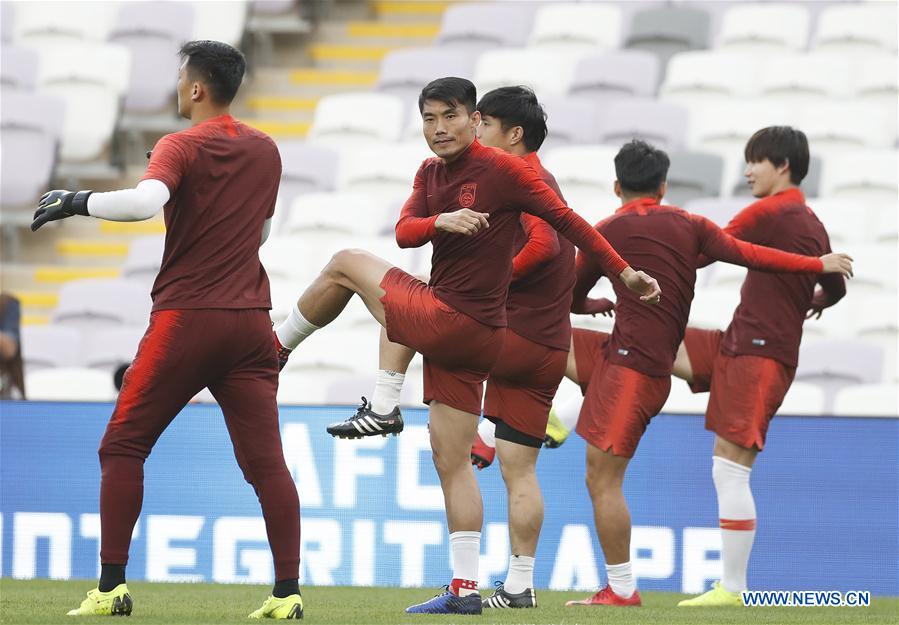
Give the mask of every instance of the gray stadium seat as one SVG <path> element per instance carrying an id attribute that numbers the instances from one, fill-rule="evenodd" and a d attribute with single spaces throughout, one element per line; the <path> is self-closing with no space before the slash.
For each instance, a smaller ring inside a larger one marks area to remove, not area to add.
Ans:
<path id="1" fill-rule="evenodd" d="M 671 164 L 668 174 L 668 190 L 664 200 L 666 203 L 681 206 L 691 199 L 719 195 L 720 191 L 724 162 L 723 158 L 713 154 L 698 152 L 681 151 L 669 153 Z"/>
<path id="2" fill-rule="evenodd" d="M 591 55 L 580 59 L 577 63 L 569 94 L 579 98 L 604 99 L 621 96 L 630 97 L 651 97 L 655 95 L 659 80 L 660 70 L 658 58 L 651 53 L 639 50 L 620 50 Z"/>
<path id="3" fill-rule="evenodd" d="M 604 109 L 597 133 L 597 137 L 600 143 L 620 145 L 634 138 L 642 139 L 664 150 L 680 149 L 685 144 L 688 114 L 685 108 L 675 104 L 649 99 L 634 98 L 612 101 Z"/>
<path id="4" fill-rule="evenodd" d="M 416 102 L 421 89 L 437 76 L 455 76 L 470 79 L 474 76 L 475 53 L 461 50 L 450 53 L 438 47 L 428 48 L 406 48 L 392 51 L 386 55 L 382 61 L 378 80 L 374 90 L 400 97 L 405 105 Z"/>
<path id="5" fill-rule="evenodd" d="M 51 317 L 54 323 L 89 330 L 105 329 L 113 326 L 146 325 L 151 307 L 149 288 L 146 284 L 127 280 L 84 279 L 68 282 L 59 290 L 59 302 Z"/>
<path id="6" fill-rule="evenodd" d="M 654 53 L 659 59 L 663 73 L 669 59 L 676 53 L 707 48 L 709 44 L 711 19 L 707 11 L 686 7 L 667 6 L 660 8 L 654 8 L 634 14 L 630 32 L 626 40 L 625 47 Z"/>
<path id="7" fill-rule="evenodd" d="M 438 46 L 450 46 L 482 51 L 489 48 L 506 46 L 511 47 L 525 45 L 531 32 L 534 12 L 538 6 L 533 3 L 507 2 L 509 3 L 475 3 L 450 6 L 443 15 L 440 31 L 434 43 Z"/>
<path id="8" fill-rule="evenodd" d="M 73 327 L 52 325 L 26 325 L 21 328 L 21 337 L 22 355 L 26 371 L 30 372 L 45 368 L 78 366 L 85 351 L 84 333 Z"/>
<path id="9" fill-rule="evenodd" d="M 189 40 L 193 28 L 194 14 L 193 3 L 171 2 L 129 2 L 122 5 L 110 34 L 110 41 L 128 48 L 131 52 L 131 75 L 123 106 L 126 112 L 152 113 L 171 108 L 171 101 L 175 93 L 175 79 L 179 61 L 177 53 L 181 44 Z"/>
<path id="10" fill-rule="evenodd" d="M 3 105 L 0 109 L 0 149 L 4 155 L 1 162 L 3 183 L 0 187 L 0 204 L 6 209 L 26 205 L 32 205 L 48 187 L 55 163 L 58 139 L 65 110 L 64 103 L 54 96 L 34 93 L 6 91 L 3 95 Z M 10 214 L 4 214 L 4 221 L 9 222 Z"/>
<path id="11" fill-rule="evenodd" d="M 4 89 L 8 88 L 27 91 L 34 90 L 38 67 L 38 55 L 29 48 L 4 44 L 0 50 L 0 82 Z"/>

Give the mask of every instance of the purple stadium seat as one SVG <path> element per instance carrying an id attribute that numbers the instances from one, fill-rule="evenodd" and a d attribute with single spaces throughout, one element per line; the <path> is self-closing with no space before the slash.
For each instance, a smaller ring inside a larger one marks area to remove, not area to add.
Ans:
<path id="1" fill-rule="evenodd" d="M 0 204 L 5 208 L 34 203 L 47 188 L 54 168 L 61 122 L 64 115 L 64 104 L 53 96 L 25 92 L 19 93 L 10 91 L 3 94 L 3 105 L 0 109 L 0 148 L 3 154 L 0 193 Z"/>
<path id="2" fill-rule="evenodd" d="M 328 147 L 300 141 L 285 141 L 278 144 L 282 162 L 282 174 L 278 197 L 278 207 L 275 218 L 277 224 L 283 224 L 290 206 L 297 197 L 304 194 L 334 190 L 335 186 L 339 159 L 338 152 Z"/>
<path id="3" fill-rule="evenodd" d="M 21 47 L 3 45 L 0 55 L 0 82 L 4 88 L 11 88 L 28 91 L 34 90 L 38 68 L 38 56 L 32 49 Z"/>
<path id="4" fill-rule="evenodd" d="M 600 99 L 606 99 L 612 97 L 651 97 L 655 95 L 659 81 L 660 66 L 658 58 L 651 53 L 639 50 L 620 50 L 587 56 L 578 61 L 569 93 L 573 96 Z"/>
<path id="5" fill-rule="evenodd" d="M 541 149 L 543 154 L 555 147 L 574 144 L 597 143 L 597 125 L 601 119 L 604 109 L 600 104 L 586 100 L 576 100 L 563 95 L 536 95 L 543 106 L 547 116 L 548 135 Z"/>
<path id="6" fill-rule="evenodd" d="M 482 3 L 462 4 L 451 6 L 444 14 L 440 31 L 435 42 L 436 46 L 445 46 L 462 47 L 480 51 L 499 46 L 510 47 L 525 46 L 531 31 L 534 14 L 539 5 L 531 2 L 500 2 L 496 3 Z"/>
<path id="7" fill-rule="evenodd" d="M 178 65 L 177 52 L 181 44 L 190 39 L 194 17 L 192 3 L 174 2 L 138 2 L 123 4 L 110 36 L 110 40 L 131 50 L 131 77 L 125 97 L 125 112 L 157 112 L 166 107 L 174 94 Z"/>
<path id="8" fill-rule="evenodd" d="M 599 142 L 609 144 L 622 144 L 633 138 L 642 139 L 662 149 L 668 150 L 680 148 L 684 145 L 688 120 L 687 110 L 679 105 L 650 99 L 626 99 L 610 102 L 605 109 L 597 133 Z"/>

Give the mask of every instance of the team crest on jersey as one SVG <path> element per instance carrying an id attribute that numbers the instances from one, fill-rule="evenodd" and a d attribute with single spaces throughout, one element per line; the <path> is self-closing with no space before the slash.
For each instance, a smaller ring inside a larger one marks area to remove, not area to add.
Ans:
<path id="1" fill-rule="evenodd" d="M 468 183 L 462 185 L 460 192 L 459 201 L 460 206 L 464 208 L 470 208 L 474 205 L 476 198 L 477 183 Z"/>

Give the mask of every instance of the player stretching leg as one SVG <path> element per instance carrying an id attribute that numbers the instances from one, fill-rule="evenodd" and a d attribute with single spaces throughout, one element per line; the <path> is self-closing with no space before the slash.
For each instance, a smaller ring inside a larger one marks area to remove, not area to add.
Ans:
<path id="1" fill-rule="evenodd" d="M 624 204 L 614 215 L 596 226 L 629 258 L 639 259 L 661 277 L 663 288 L 672 296 L 650 311 L 634 304 L 628 294 L 619 292 L 615 309 L 617 320 L 612 334 L 575 329 L 566 376 L 579 383 L 586 394 L 576 431 L 588 442 L 587 481 L 594 507 L 596 525 L 607 564 L 608 585 L 591 597 L 568 605 L 641 605 L 629 562 L 630 516 L 621 488 L 626 468 L 650 419 L 658 413 L 667 398 L 673 362 L 689 316 L 697 267 L 706 262 L 703 258 L 717 259 L 766 271 L 822 271 L 851 274 L 851 260 L 844 255 L 828 254 L 820 259 L 789 254 L 735 240 L 706 219 L 669 206 L 658 205 L 664 193 L 668 159 L 664 153 L 636 140 L 624 146 L 616 158 L 616 189 Z M 609 312 L 609 300 L 590 300 L 586 296 L 602 273 L 580 255 L 572 312 L 593 314 Z"/>
<path id="2" fill-rule="evenodd" d="M 747 589 L 747 567 L 755 535 L 757 516 L 749 478 L 757 455 L 764 445 L 768 426 L 790 386 L 796 369 L 804 319 L 832 306 L 846 294 L 845 284 L 840 275 L 821 275 L 816 278 L 822 289 L 815 290 L 815 275 L 775 275 L 750 270 L 742 286 L 741 301 L 726 332 L 688 328 L 674 367 L 674 375 L 687 380 L 694 392 L 710 391 L 705 427 L 716 434 L 712 458 L 712 475 L 717 495 L 722 544 L 723 577 L 709 592 L 681 602 L 681 606 L 741 605 L 740 593 Z M 830 251 L 829 238 L 823 226 L 808 206 L 799 187 L 808 170 L 809 150 L 804 132 L 788 127 L 769 127 L 755 132 L 745 147 L 747 180 L 757 201 L 736 215 L 724 230 L 741 239 L 803 254 L 822 254 Z"/>
<path id="3" fill-rule="evenodd" d="M 129 369 L 100 447 L 101 576 L 98 585 L 70 615 L 130 615 L 133 603 L 124 578 L 131 537 L 142 507 L 144 464 L 159 436 L 196 393 L 208 387 L 221 407 L 239 465 L 260 500 L 274 563 L 276 581 L 271 595 L 250 618 L 303 618 L 303 605 L 298 585 L 300 522 L 297 491 L 282 454 L 277 405 L 278 359 L 271 339 L 269 282 L 258 258 L 258 248 L 267 235 L 280 180 L 280 157 L 272 139 L 232 118 L 228 108 L 241 83 L 245 67 L 244 55 L 229 45 L 212 41 L 194 41 L 184 45 L 177 87 L 179 113 L 193 123 L 189 129 L 163 137 L 154 147 L 146 173 L 137 188 L 107 193 L 53 191 L 43 196 L 31 230 L 36 230 L 46 223 L 78 214 L 116 221 L 136 221 L 150 218 L 164 207 L 167 230 L 162 265 L 152 290 L 153 306 L 149 326 Z"/>
<path id="4" fill-rule="evenodd" d="M 480 408 L 484 380 L 500 354 L 506 327 L 505 302 L 511 277 L 514 240 L 522 211 L 542 217 L 575 243 L 590 251 L 611 274 L 619 277 L 649 300 L 658 299 L 658 286 L 651 278 L 630 268 L 596 231 L 569 209 L 523 160 L 479 144 L 474 135 L 481 116 L 475 111 L 476 91 L 470 80 L 443 77 L 427 85 L 419 97 L 425 139 L 438 158 L 427 159 L 420 168 L 396 229 L 398 245 L 405 247 L 434 243 L 430 286 L 361 249 L 339 251 L 300 299 L 286 321 L 276 331 L 284 350 L 297 346 L 302 340 L 337 317 L 355 293 L 384 328 L 389 339 L 424 354 L 424 400 L 429 406 L 429 429 L 434 461 L 444 494 L 453 563 L 453 579 L 446 592 L 429 601 L 409 608 L 409 612 L 478 614 L 482 608 L 476 585 L 483 506 L 469 457 Z"/>

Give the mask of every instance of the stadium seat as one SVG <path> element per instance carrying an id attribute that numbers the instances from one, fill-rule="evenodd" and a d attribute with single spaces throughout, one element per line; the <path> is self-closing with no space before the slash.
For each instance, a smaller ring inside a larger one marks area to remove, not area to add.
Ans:
<path id="1" fill-rule="evenodd" d="M 821 195 L 833 199 L 853 198 L 870 204 L 883 203 L 895 206 L 897 183 L 897 152 L 891 149 L 877 150 L 869 150 L 829 154 L 822 167 Z"/>
<path id="2" fill-rule="evenodd" d="M 796 370 L 795 381 L 816 384 L 825 392 L 827 408 L 832 406 L 833 398 L 840 389 L 855 384 L 869 384 L 881 382 L 883 374 L 883 350 L 880 346 L 853 339 L 834 339 L 822 341 L 805 341 L 800 345 L 799 364 Z"/>
<path id="3" fill-rule="evenodd" d="M 139 325 L 147 325 L 151 304 L 148 285 L 127 280 L 84 279 L 71 281 L 63 285 L 59 292 L 59 302 L 51 317 L 52 322 L 86 330 L 96 330 L 114 326 Z"/>
<path id="4" fill-rule="evenodd" d="M 895 107 L 899 93 L 897 89 L 897 59 L 895 55 L 883 54 L 879 55 L 865 56 L 856 63 L 853 74 L 852 93 L 854 98 L 858 101 L 872 101 Z"/>
<path id="5" fill-rule="evenodd" d="M 294 199 L 291 205 L 282 230 L 285 235 L 295 235 L 303 233 L 329 233 L 347 235 L 370 236 L 378 233 L 393 225 L 393 220 L 388 217 L 385 201 L 372 197 L 370 193 L 345 191 L 347 192 L 317 193 L 305 194 Z M 346 248 L 355 245 L 347 241 Z"/>
<path id="6" fill-rule="evenodd" d="M 247 0 L 214 0 L 207 2 L 193 2 L 194 14 L 193 31 L 190 39 L 199 40 L 210 40 L 221 41 L 239 47 L 242 39 L 248 15 L 248 5 Z"/>
<path id="7" fill-rule="evenodd" d="M 666 7 L 651 8 L 634 14 L 630 31 L 625 44 L 626 48 L 642 50 L 655 54 L 660 59 L 660 67 L 664 69 L 672 57 L 679 53 L 707 48 L 709 43 L 711 23 L 710 15 L 706 11 L 682 6 L 664 6 Z"/>
<path id="8" fill-rule="evenodd" d="M 535 48 L 519 48 L 515 49 L 501 49 L 484 52 L 477 60 L 475 70 L 475 82 L 479 93 L 485 93 L 497 87 L 515 85 L 524 85 L 533 89 L 539 95 L 560 95 L 567 92 L 572 82 L 577 62 L 584 53 L 574 50 L 564 50 L 560 51 Z"/>
<path id="9" fill-rule="evenodd" d="M 43 92 L 57 96 L 65 102 L 66 110 L 60 153 L 62 159 L 68 161 L 90 161 L 98 158 L 111 141 L 119 117 L 120 99 L 125 92 L 129 83 L 130 65 L 130 52 L 125 47 L 109 44 L 72 43 L 62 46 L 52 46 L 36 48 L 40 55 L 38 85 Z"/>
<path id="10" fill-rule="evenodd" d="M 717 198 L 701 197 L 687 201 L 683 207 L 690 212 L 704 216 L 711 220 L 721 227 L 725 227 L 734 216 L 741 210 L 748 205 L 752 201 L 742 198 Z"/>
<path id="11" fill-rule="evenodd" d="M 15 15 L 16 11 L 12 2 L 4 2 L 0 4 L 0 40 L 4 45 L 12 42 L 15 30 Z"/>
<path id="12" fill-rule="evenodd" d="M 887 204 L 878 207 L 874 207 L 871 225 L 871 233 L 873 236 L 868 238 L 879 243 L 885 243 L 895 245 L 899 242 L 899 212 L 899 206 Z"/>
<path id="13" fill-rule="evenodd" d="M 827 413 L 827 400 L 825 392 L 818 385 L 796 381 L 792 383 L 781 404 L 777 411 L 777 415 L 794 416 L 820 416 Z"/>
<path id="14" fill-rule="evenodd" d="M 586 56 L 578 60 L 569 91 L 570 96 L 600 100 L 617 97 L 654 97 L 659 83 L 660 67 L 658 58 L 651 53 L 639 50 L 615 50 Z"/>
<path id="15" fill-rule="evenodd" d="M 670 393 L 661 411 L 661 414 L 681 414 L 704 415 L 706 411 L 709 397 L 709 393 L 693 393 L 685 381 L 672 377 Z"/>
<path id="16" fill-rule="evenodd" d="M 595 102 L 558 95 L 550 95 L 542 96 L 538 94 L 538 98 L 545 111 L 548 134 L 541 148 L 541 155 L 554 148 L 567 145 L 597 143 L 597 125 L 603 117 L 603 107 Z"/>
<path id="17" fill-rule="evenodd" d="M 315 110 L 312 126 L 309 132 L 309 139 L 335 146 L 350 146 L 355 147 L 365 144 L 392 142 L 399 139 L 403 126 L 405 108 L 401 100 L 391 95 L 365 92 L 354 92 L 329 95 L 321 98 Z"/>
<path id="18" fill-rule="evenodd" d="M 621 204 L 613 190 L 616 177 L 614 166 L 614 158 L 620 148 L 616 146 L 586 145 L 560 147 L 548 151 L 542 159 L 544 165 L 554 176 L 569 206 L 591 223 L 595 223 L 614 213 Z"/>
<path id="19" fill-rule="evenodd" d="M 740 294 L 738 289 L 730 288 L 717 288 L 705 287 L 696 290 L 695 296 L 691 306 L 689 321 L 690 326 L 700 328 L 725 330 L 731 321 L 734 311 L 740 302 Z"/>
<path id="20" fill-rule="evenodd" d="M 28 2 L 16 3 L 15 28 L 15 40 L 20 44 L 38 47 L 61 45 L 82 42 L 101 42 L 105 40 L 122 3 L 114 1 L 94 1 L 76 3 L 63 1 L 51 2 Z"/>
<path id="21" fill-rule="evenodd" d="M 541 6 L 536 12 L 529 42 L 529 46 L 551 48 L 557 50 L 575 48 L 583 49 L 610 48 L 618 48 L 622 38 L 622 13 L 619 7 L 611 5 L 584 3 L 554 3 Z"/>
<path id="22" fill-rule="evenodd" d="M 307 282 L 301 282 L 295 279 L 285 278 L 278 274 L 272 274 L 266 266 L 266 272 L 269 278 L 272 306 L 270 313 L 273 323 L 277 325 L 284 321 L 295 304 L 303 290 L 311 283 Z"/>
<path id="23" fill-rule="evenodd" d="M 838 4 L 824 9 L 820 14 L 812 46 L 816 51 L 837 53 L 844 56 L 848 54 L 866 55 L 872 52 L 896 54 L 897 46 L 897 34 L 896 30 L 897 12 L 895 3 L 881 2 Z"/>
<path id="24" fill-rule="evenodd" d="M 707 285 L 711 288 L 732 289 L 738 292 L 746 277 L 748 270 L 744 267 L 724 262 L 716 262 L 709 266 L 712 270 L 707 278 Z"/>
<path id="25" fill-rule="evenodd" d="M 378 357 L 379 331 L 370 329 L 330 331 L 326 328 L 314 334 L 304 341 L 300 347 L 294 350 L 284 369 L 285 373 L 294 374 L 302 372 L 330 373 L 334 375 L 361 374 L 370 374 L 378 370 Z"/>
<path id="26" fill-rule="evenodd" d="M 164 235 L 152 235 L 133 239 L 129 245 L 128 255 L 122 269 L 122 277 L 131 280 L 153 283 L 160 269 L 164 249 L 165 239 Z"/>
<path id="27" fill-rule="evenodd" d="M 676 104 L 649 99 L 638 99 L 634 98 L 617 100 L 609 103 L 604 109 L 597 134 L 599 143 L 620 145 L 634 138 L 639 138 L 665 150 L 680 149 L 685 145 L 688 114 L 686 109 Z"/>
<path id="28" fill-rule="evenodd" d="M 873 233 L 869 208 L 862 203 L 849 200 L 833 200 L 809 198 L 807 202 L 827 230 L 833 249 L 840 249 L 842 245 L 856 247 L 869 240 L 869 236 Z"/>
<path id="29" fill-rule="evenodd" d="M 899 395 L 899 386 L 894 382 L 887 384 L 871 384 L 851 386 L 841 389 L 836 395 L 833 405 L 833 414 L 837 416 L 858 417 L 895 417 L 899 416 L 897 409 L 897 395 Z"/>
<path id="30" fill-rule="evenodd" d="M 22 355 L 26 372 L 55 367 L 70 367 L 80 365 L 85 351 L 85 340 L 84 333 L 74 327 L 51 325 L 26 325 L 21 328 L 21 337 Z"/>
<path id="31" fill-rule="evenodd" d="M 683 205 L 691 199 L 719 195 L 724 164 L 723 158 L 717 155 L 702 152 L 680 151 L 673 151 L 669 154 L 671 162 L 667 180 L 668 188 L 665 198 L 665 202 L 679 206 Z"/>
<path id="32" fill-rule="evenodd" d="M 173 2 L 162 3 L 146 1 L 123 3 L 110 33 L 109 40 L 128 49 L 131 53 L 130 79 L 124 102 L 125 111 L 131 113 L 156 113 L 164 110 L 169 113 L 175 92 L 175 79 L 179 67 L 178 50 L 183 43 L 190 40 L 194 21 L 194 5 L 203 3 Z"/>
<path id="33" fill-rule="evenodd" d="M 781 53 L 805 49 L 809 38 L 810 18 L 808 10 L 803 6 L 776 3 L 733 5 L 724 13 L 717 39 L 717 47 L 722 50 L 754 53 Z"/>
<path id="34" fill-rule="evenodd" d="M 26 373 L 25 378 L 26 394 L 29 400 L 36 401 L 60 401 L 105 402 L 114 400 L 117 394 L 113 382 L 113 376 L 107 372 L 93 369 L 73 367 L 44 369 Z"/>
<path id="35" fill-rule="evenodd" d="M 897 262 L 897 251 L 896 244 L 864 244 L 847 249 L 854 259 L 854 276 L 847 286 L 847 290 L 853 297 L 862 297 L 870 295 L 880 295 L 885 292 L 895 294 L 897 287 L 897 279 L 895 269 Z"/>
<path id="36" fill-rule="evenodd" d="M 0 50 L 0 83 L 5 91 L 11 89 L 26 91 L 34 91 L 37 73 L 38 56 L 35 51 L 27 47 L 8 45 L 4 44 Z"/>
<path id="37" fill-rule="evenodd" d="M 91 348 L 85 354 L 81 364 L 87 367 L 104 371 L 112 375 L 122 364 L 130 364 L 134 358 L 141 340 L 146 332 L 146 326 L 126 326 L 105 329 L 91 332 L 89 337 Z"/>
<path id="38" fill-rule="evenodd" d="M 892 148 L 896 137 L 896 105 L 891 107 L 876 103 L 831 101 L 801 108 L 798 113 L 797 124 L 807 136 L 809 144 L 816 153 L 826 156 L 834 153 L 841 154 L 851 150 L 878 148 Z"/>
<path id="39" fill-rule="evenodd" d="M 415 175 L 425 159 L 433 156 L 424 140 L 413 144 L 380 146 L 349 151 L 342 156 L 337 173 L 337 189 L 371 195 L 381 199 L 400 197 L 403 201 L 410 195 Z M 392 220 L 389 226 L 393 226 Z"/>
<path id="40" fill-rule="evenodd" d="M 851 326 L 857 338 L 870 343 L 880 345 L 884 351 L 884 380 L 892 382 L 899 380 L 899 369 L 897 369 L 897 346 L 899 346 L 899 321 L 897 321 L 897 303 L 896 292 L 886 292 L 879 295 L 868 295 L 857 308 L 857 313 L 851 317 Z"/>
<path id="41" fill-rule="evenodd" d="M 331 191 L 335 189 L 339 159 L 339 152 L 327 146 L 301 141 L 284 141 L 278 143 L 282 166 L 281 181 L 278 194 L 278 204 L 274 218 L 277 230 L 283 222 L 289 207 L 295 198 L 303 194 L 317 192 Z"/>
<path id="42" fill-rule="evenodd" d="M 404 48 L 389 52 L 382 61 L 375 91 L 399 97 L 405 103 L 415 103 L 417 108 L 417 98 L 422 88 L 437 76 L 456 76 L 473 80 L 476 54 L 462 50 L 454 50 L 451 54 L 439 47 L 428 48 Z"/>
<path id="43" fill-rule="evenodd" d="M 825 98 L 844 98 L 849 95 L 852 76 L 856 68 L 850 60 L 829 55 L 813 54 L 786 54 L 764 59 L 760 65 L 758 95 L 764 98 L 766 102 L 784 105 L 811 104 L 819 103 Z"/>
<path id="44" fill-rule="evenodd" d="M 609 317 L 601 315 L 589 315 L 574 314 L 570 315 L 572 328 L 578 328 L 608 333 L 611 333 L 614 327 L 614 317 Z M 614 295 L 609 299 L 615 300 Z"/>
<path id="45" fill-rule="evenodd" d="M 660 88 L 660 95 L 663 99 L 682 103 L 691 108 L 695 105 L 710 102 L 720 102 L 733 103 L 735 99 L 739 99 L 751 96 L 756 83 L 759 66 L 750 56 L 712 51 L 694 51 L 678 54 L 671 58 L 665 78 Z"/>
<path id="46" fill-rule="evenodd" d="M 56 159 L 58 139 L 62 129 L 61 124 L 66 112 L 64 101 L 51 95 L 3 90 L 3 105 L 0 109 L 0 150 L 6 156 L 0 160 L 0 173 L 3 183 L 0 187 L 0 206 L 7 209 L 23 206 L 33 207 L 36 200 L 48 189 Z M 10 213 L 6 212 L 3 219 L 7 223 L 12 222 Z M 25 217 L 29 224 L 32 216 L 30 211 Z"/>
<path id="47" fill-rule="evenodd" d="M 766 126 L 786 123 L 783 108 L 757 99 L 748 100 L 708 102 L 686 101 L 685 105 L 689 107 L 690 115 L 688 138 L 688 145 L 693 149 L 712 152 L 727 157 L 737 157 L 741 163 L 745 144 L 755 131 Z"/>
<path id="48" fill-rule="evenodd" d="M 447 46 L 467 48 L 473 51 L 481 51 L 495 47 L 509 47 L 525 45 L 531 31 L 535 6 L 515 3 L 472 3 L 450 6 L 443 15 L 440 31 L 434 43 L 438 46 Z"/>

